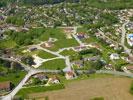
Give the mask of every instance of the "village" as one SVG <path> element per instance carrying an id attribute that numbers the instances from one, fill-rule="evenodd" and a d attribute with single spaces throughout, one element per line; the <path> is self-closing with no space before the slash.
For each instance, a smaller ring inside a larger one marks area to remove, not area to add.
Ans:
<path id="1" fill-rule="evenodd" d="M 53 6 L 34 6 L 36 7 L 28 6 L 20 6 L 16 3 L 8 5 L 10 7 L 0 7 L 0 95 L 0 99 L 5 100 L 12 100 L 13 98 L 17 98 L 14 100 L 18 100 L 21 98 L 27 98 L 27 93 L 49 91 L 63 89 L 68 82 L 79 80 L 86 79 L 91 75 L 101 71 L 105 72 L 113 72 L 114 74 L 125 73 L 121 75 L 132 77 L 133 67 L 133 9 L 113 10 L 108 10 L 94 9 L 98 14 L 93 13 L 90 17 L 90 15 L 92 12 L 92 8 L 85 8 L 84 11 L 88 10 L 87 11 L 86 15 L 82 16 L 84 12 L 79 12 L 79 8 L 72 8 L 75 9 L 75 13 L 71 7 L 75 4 L 65 5 L 70 7 L 63 7 L 63 3 Z M 88 21 L 87 18 L 88 15 L 90 18 Z M 104 23 L 100 23 L 102 19 Z M 87 27 L 87 23 L 90 23 Z M 65 15 L 66 19 L 63 18 Z"/>

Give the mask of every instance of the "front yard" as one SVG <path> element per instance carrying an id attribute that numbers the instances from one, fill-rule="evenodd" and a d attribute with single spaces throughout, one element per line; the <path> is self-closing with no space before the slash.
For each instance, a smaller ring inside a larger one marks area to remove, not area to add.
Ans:
<path id="1" fill-rule="evenodd" d="M 65 60 L 61 59 L 54 59 L 56 60 L 47 61 L 49 62 L 45 62 L 38 68 L 43 69 L 49 69 L 53 70 L 60 69 L 64 69 L 66 67 Z"/>

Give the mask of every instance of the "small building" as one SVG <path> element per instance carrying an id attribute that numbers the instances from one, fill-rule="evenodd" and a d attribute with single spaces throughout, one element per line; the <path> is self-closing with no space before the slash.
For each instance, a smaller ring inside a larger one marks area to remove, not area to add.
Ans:
<path id="1" fill-rule="evenodd" d="M 59 84 L 60 82 L 59 78 L 56 76 L 54 76 L 50 78 L 49 79 L 47 83 L 48 84 L 52 83 L 53 84 Z"/>
<path id="2" fill-rule="evenodd" d="M 110 56 L 111 61 L 112 60 L 115 60 L 120 59 L 119 54 L 115 53 L 112 53 Z"/>
<path id="3" fill-rule="evenodd" d="M 46 48 L 50 48 L 51 47 L 54 45 L 52 42 L 45 42 L 44 45 Z"/>
<path id="4" fill-rule="evenodd" d="M 40 81 L 44 81 L 48 80 L 48 76 L 46 76 L 46 75 L 42 73 L 39 73 L 35 75 L 32 77 L 39 79 Z"/>
<path id="5" fill-rule="evenodd" d="M 113 68 L 112 64 L 107 64 L 106 66 L 105 64 L 105 69 L 110 70 L 114 69 Z"/>
<path id="6" fill-rule="evenodd" d="M 13 87 L 11 82 L 9 81 L 5 82 L 0 82 L 0 92 L 7 92 L 13 89 L 11 88 Z"/>
<path id="7" fill-rule="evenodd" d="M 126 69 L 129 70 L 133 70 L 133 66 L 127 66 Z"/>
<path id="8" fill-rule="evenodd" d="M 75 77 L 75 73 L 72 71 L 68 71 L 70 72 L 66 72 L 65 76 L 67 80 L 74 79 Z"/>
<path id="9" fill-rule="evenodd" d="M 133 62 L 133 57 L 132 56 L 128 56 L 127 59 L 128 62 Z"/>
<path id="10" fill-rule="evenodd" d="M 128 34 L 127 37 L 127 41 L 130 46 L 133 46 L 133 34 Z"/>
<path id="11" fill-rule="evenodd" d="M 4 20 L 4 17 L 0 15 L 0 20 Z"/>
<path id="12" fill-rule="evenodd" d="M 86 38 L 85 37 L 85 33 L 81 32 L 79 33 L 77 33 L 77 37 L 80 39 Z"/>
<path id="13" fill-rule="evenodd" d="M 77 52 L 84 50 L 88 49 L 87 48 L 86 46 L 76 46 L 78 47 L 74 47 L 73 50 Z"/>
<path id="14" fill-rule="evenodd" d="M 72 64 L 72 66 L 77 66 L 75 67 L 82 68 L 84 65 L 83 60 L 76 60 L 78 61 L 73 61 Z"/>
<path id="15" fill-rule="evenodd" d="M 35 47 L 31 47 L 27 50 L 31 52 L 37 50 L 37 48 Z"/>
<path id="16" fill-rule="evenodd" d="M 84 58 L 84 61 L 96 61 L 101 58 L 98 56 L 94 56 L 92 57 L 88 57 Z"/>

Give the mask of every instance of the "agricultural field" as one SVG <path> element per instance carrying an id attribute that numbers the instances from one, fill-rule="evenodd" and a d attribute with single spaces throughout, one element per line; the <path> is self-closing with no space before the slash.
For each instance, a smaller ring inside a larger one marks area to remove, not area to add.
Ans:
<path id="1" fill-rule="evenodd" d="M 93 78 L 85 80 L 81 80 L 77 82 L 75 81 L 69 82 L 65 87 L 65 89 L 61 90 L 42 93 L 35 93 L 29 94 L 29 98 L 37 98 L 39 99 L 47 97 L 51 100 L 67 100 L 68 96 L 70 100 L 88 100 L 88 99 L 90 100 L 96 97 L 102 97 L 106 100 L 113 100 L 111 99 L 118 100 L 126 100 L 124 99 L 132 100 L 133 96 L 129 93 L 130 85 L 132 81 L 132 79 L 124 77 L 108 76 L 108 77 L 101 78 L 103 77 L 95 78 Z M 120 89 L 117 89 L 118 88 Z"/>

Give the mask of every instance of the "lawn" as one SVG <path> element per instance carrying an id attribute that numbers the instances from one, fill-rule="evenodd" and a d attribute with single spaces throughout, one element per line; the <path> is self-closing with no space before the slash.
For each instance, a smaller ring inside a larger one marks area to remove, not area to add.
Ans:
<path id="1" fill-rule="evenodd" d="M 64 84 L 55 84 L 57 85 L 45 86 L 40 86 L 34 87 L 24 88 L 19 91 L 16 95 L 21 97 L 26 98 L 29 94 L 43 92 L 50 91 L 64 89 L 65 88 Z"/>
<path id="2" fill-rule="evenodd" d="M 61 39 L 65 39 L 65 35 L 61 29 L 53 28 L 46 28 L 42 35 L 41 34 L 40 40 L 45 41 L 46 41 L 51 37 L 52 38 Z"/>
<path id="3" fill-rule="evenodd" d="M 62 29 L 54 28 L 47 28 L 43 34 L 40 38 L 41 39 L 39 40 L 46 41 L 51 37 L 52 38 L 56 38 L 57 40 L 54 44 L 54 46 L 50 48 L 47 48 L 54 51 L 55 51 L 59 50 L 58 49 L 67 47 L 78 46 L 79 45 L 77 41 L 73 38 L 71 39 L 67 39 L 65 34 Z"/>
<path id="4" fill-rule="evenodd" d="M 39 49 L 38 56 L 44 59 L 47 59 L 56 57 L 56 56 L 47 52 L 40 50 Z"/>
<path id="5" fill-rule="evenodd" d="M 49 62 L 45 62 L 38 68 L 43 69 L 49 69 L 53 70 L 58 69 L 64 69 L 66 67 L 65 62 L 65 60 L 61 59 L 54 59 L 56 60 L 47 61 Z"/>
<path id="6" fill-rule="evenodd" d="M 56 56 L 45 51 L 41 50 L 36 50 L 34 51 L 25 53 L 25 55 L 31 55 L 31 56 L 35 54 L 41 58 L 46 59 L 52 58 L 56 57 Z"/>
<path id="7" fill-rule="evenodd" d="M 74 39 L 61 39 L 55 42 L 53 47 L 47 49 L 54 51 L 57 51 L 62 48 L 70 47 L 74 47 L 79 45 L 77 41 Z"/>
<path id="8" fill-rule="evenodd" d="M 16 46 L 16 43 L 12 40 L 8 39 L 10 40 L 0 40 L 0 48 L 12 48 Z"/>
<path id="9" fill-rule="evenodd" d="M 77 28 L 77 32 L 82 32 L 87 33 L 87 29 L 83 27 L 81 28 Z"/>
<path id="10" fill-rule="evenodd" d="M 20 71 L 16 73 L 9 73 L 4 76 L 0 76 L 0 82 L 9 81 L 11 81 L 15 86 L 23 79 L 26 74 L 26 72 L 22 71 Z"/>
<path id="11" fill-rule="evenodd" d="M 60 53 L 60 54 L 66 56 L 77 54 L 74 50 L 65 50 Z"/>

